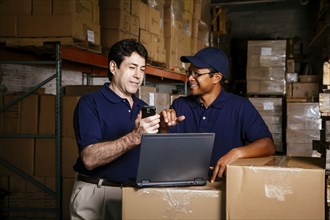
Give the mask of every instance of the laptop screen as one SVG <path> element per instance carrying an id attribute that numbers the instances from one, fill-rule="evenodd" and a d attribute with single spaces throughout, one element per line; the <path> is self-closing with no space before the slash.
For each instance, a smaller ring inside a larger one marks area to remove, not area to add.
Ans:
<path id="1" fill-rule="evenodd" d="M 159 134 L 144 134 L 142 138 L 136 185 L 138 187 L 150 187 L 173 186 L 204 185 L 207 184 L 209 167 L 212 153 L 215 134 L 213 133 L 161 133 Z"/>

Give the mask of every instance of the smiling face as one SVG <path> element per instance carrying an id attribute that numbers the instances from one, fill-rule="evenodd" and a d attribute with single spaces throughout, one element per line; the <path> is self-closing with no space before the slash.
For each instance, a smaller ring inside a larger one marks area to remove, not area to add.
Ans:
<path id="1" fill-rule="evenodd" d="M 143 82 L 145 71 L 146 62 L 144 58 L 135 52 L 133 52 L 131 56 L 125 57 L 119 68 L 114 61 L 110 61 L 109 66 L 110 70 L 113 75 L 112 80 L 110 86 L 114 92 L 118 94 L 121 98 L 127 98 L 136 93 L 139 88 Z"/>
<path id="2" fill-rule="evenodd" d="M 193 77 L 193 75 L 188 76 L 188 80 L 190 92 L 190 94 L 195 95 L 203 96 L 204 95 L 213 93 L 215 91 L 219 92 L 220 83 L 219 83 L 222 77 L 223 76 L 219 73 L 214 73 L 208 74 L 211 72 L 210 69 L 206 68 L 198 68 L 193 65 L 191 65 L 188 69 L 195 73 Z"/>

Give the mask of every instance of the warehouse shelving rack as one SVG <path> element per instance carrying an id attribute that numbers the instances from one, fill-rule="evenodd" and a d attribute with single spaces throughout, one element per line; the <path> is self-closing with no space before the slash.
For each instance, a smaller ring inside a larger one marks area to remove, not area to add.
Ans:
<path id="1" fill-rule="evenodd" d="M 104 54 L 96 53 L 86 50 L 77 49 L 76 47 L 68 46 L 61 46 L 61 56 L 64 61 L 69 61 L 71 65 L 74 64 L 78 64 L 81 72 L 87 73 L 88 77 L 107 77 L 108 63 L 107 58 Z M 185 94 L 187 94 L 187 79 L 185 74 L 178 73 L 165 68 L 159 67 L 152 65 L 147 65 L 145 71 L 146 75 L 144 85 L 146 81 L 151 82 L 176 83 L 184 85 Z M 90 80 L 87 77 L 87 82 Z"/>
<path id="2" fill-rule="evenodd" d="M 62 190 L 61 155 L 61 148 L 62 150 L 61 141 L 61 102 L 62 96 L 61 92 L 62 71 L 61 48 L 60 42 L 53 45 L 55 52 L 55 60 L 51 61 L 18 61 L 0 60 L 0 64 L 44 65 L 55 65 L 56 72 L 51 76 L 31 89 L 0 108 L 0 113 L 5 111 L 25 98 L 52 80 L 56 78 L 56 94 L 55 135 L 47 135 L 25 134 L 0 134 L 0 138 L 55 138 L 55 163 L 56 171 L 55 186 L 56 190 L 54 191 L 52 190 L 9 162 L 4 158 L 0 155 L 0 165 L 4 166 L 18 175 L 24 179 L 30 182 L 40 189 L 47 193 L 51 196 L 55 198 L 56 203 L 55 208 L 0 208 L 1 211 L 29 212 L 55 212 L 57 220 L 61 220 L 62 203 L 61 196 Z"/>

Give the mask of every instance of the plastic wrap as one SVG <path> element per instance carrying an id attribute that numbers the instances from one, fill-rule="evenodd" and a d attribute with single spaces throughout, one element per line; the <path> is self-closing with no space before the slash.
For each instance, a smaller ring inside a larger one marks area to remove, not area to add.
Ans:
<path id="1" fill-rule="evenodd" d="M 226 208 L 225 203 L 225 188 L 226 184 L 223 180 L 219 182 L 211 183 L 209 182 L 206 186 L 180 187 L 175 187 L 147 188 L 137 189 L 130 187 L 123 187 L 123 219 L 201 219 L 225 219 Z"/>
<path id="2" fill-rule="evenodd" d="M 324 219 L 325 182 L 324 179 L 325 171 L 323 167 L 324 160 L 320 158 L 313 158 L 277 156 L 262 158 L 240 159 L 227 166 L 227 193 L 226 195 L 227 219 L 309 219 Z"/>

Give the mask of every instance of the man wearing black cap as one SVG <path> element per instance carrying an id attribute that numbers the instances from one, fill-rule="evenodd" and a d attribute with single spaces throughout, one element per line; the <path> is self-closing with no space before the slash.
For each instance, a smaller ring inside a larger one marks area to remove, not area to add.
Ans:
<path id="1" fill-rule="evenodd" d="M 190 63 L 187 73 L 190 95 L 186 97 L 181 97 L 173 101 L 170 109 L 164 110 L 161 114 L 162 118 L 159 131 L 163 132 L 180 133 L 209 132 L 216 133 L 213 152 L 210 167 L 211 183 L 218 177 L 222 177 L 228 164 L 240 158 L 245 158 L 269 156 L 275 153 L 275 148 L 271 133 L 264 121 L 258 112 L 248 99 L 226 92 L 221 84 L 222 80 L 228 76 L 228 59 L 226 55 L 222 50 L 212 47 L 208 47 L 199 51 L 193 56 L 183 56 L 179 59 L 185 63 Z"/>

